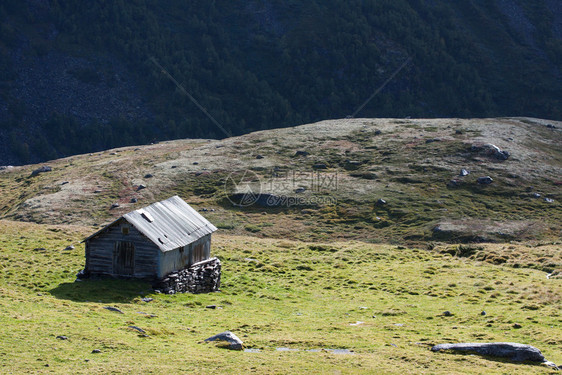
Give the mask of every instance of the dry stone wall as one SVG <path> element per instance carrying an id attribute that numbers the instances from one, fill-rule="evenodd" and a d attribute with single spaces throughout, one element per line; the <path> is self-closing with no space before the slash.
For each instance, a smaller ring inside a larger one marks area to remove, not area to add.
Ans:
<path id="1" fill-rule="evenodd" d="M 188 268 L 174 272 L 153 284 L 154 289 L 166 294 L 185 293 L 207 293 L 216 291 L 220 289 L 221 264 L 219 258 L 212 258 L 207 260 L 197 263 Z"/>

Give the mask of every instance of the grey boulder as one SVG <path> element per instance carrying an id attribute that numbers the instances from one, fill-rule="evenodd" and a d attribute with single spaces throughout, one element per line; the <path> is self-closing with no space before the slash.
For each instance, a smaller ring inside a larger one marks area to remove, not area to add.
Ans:
<path id="1" fill-rule="evenodd" d="M 468 353 L 474 353 L 483 356 L 504 358 L 516 362 L 535 362 L 547 365 L 551 367 L 557 368 L 556 365 L 551 362 L 547 361 L 539 349 L 529 345 L 517 343 L 503 342 L 497 342 L 493 343 L 468 343 L 446 344 L 441 344 L 433 346 L 431 350 L 435 352 L 447 350 Z"/>
<path id="2" fill-rule="evenodd" d="M 223 332 L 208 338 L 203 341 L 208 342 L 218 341 L 227 345 L 226 348 L 233 350 L 243 350 L 243 344 L 242 340 L 233 333 L 229 331 Z"/>
<path id="3" fill-rule="evenodd" d="M 51 172 L 52 170 L 53 169 L 49 166 L 43 166 L 39 168 L 34 170 L 31 174 L 31 176 L 36 176 L 40 174 L 40 173 Z"/>
<path id="4" fill-rule="evenodd" d="M 493 179 L 489 176 L 483 176 L 485 177 L 480 177 L 477 179 L 477 183 L 483 185 L 488 185 L 492 183 L 493 181 Z"/>

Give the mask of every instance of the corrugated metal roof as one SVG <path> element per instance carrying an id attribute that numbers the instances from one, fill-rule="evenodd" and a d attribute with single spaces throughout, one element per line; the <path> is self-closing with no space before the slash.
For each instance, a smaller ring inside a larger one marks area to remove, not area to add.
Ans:
<path id="1" fill-rule="evenodd" d="M 213 233 L 217 228 L 179 197 L 175 196 L 168 199 L 131 212 L 122 216 L 127 221 L 159 247 L 161 251 L 168 251 L 187 245 L 196 241 L 206 235 Z M 87 238 L 91 238 L 102 231 Z"/>

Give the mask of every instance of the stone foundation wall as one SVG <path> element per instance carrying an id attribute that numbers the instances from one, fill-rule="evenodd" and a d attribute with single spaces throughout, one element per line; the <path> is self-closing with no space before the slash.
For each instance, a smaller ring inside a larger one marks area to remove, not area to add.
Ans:
<path id="1" fill-rule="evenodd" d="M 168 274 L 165 278 L 157 281 L 152 285 L 154 289 L 163 293 L 169 294 L 182 293 L 207 293 L 216 291 L 220 289 L 221 266 L 220 260 L 216 258 L 212 258 L 207 260 L 197 263 L 188 268 Z"/>

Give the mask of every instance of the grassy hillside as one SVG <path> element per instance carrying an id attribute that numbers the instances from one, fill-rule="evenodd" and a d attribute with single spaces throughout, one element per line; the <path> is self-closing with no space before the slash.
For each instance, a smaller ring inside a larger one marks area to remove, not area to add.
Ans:
<path id="1" fill-rule="evenodd" d="M 413 374 L 516 373 L 545 374 L 553 371 L 542 366 L 431 352 L 430 347 L 437 343 L 508 341 L 534 345 L 551 361 L 561 364 L 562 290 L 561 201 L 562 123 L 530 118 L 499 118 L 495 119 L 346 119 L 259 132 L 223 140 L 180 140 L 74 156 L 42 164 L 0 169 L 0 325 L 0 367 L 14 373 L 314 373 L 409 373 Z M 222 292 L 203 295 L 164 295 L 155 293 L 146 282 L 107 280 L 74 282 L 76 272 L 84 267 L 84 247 L 81 240 L 118 216 L 176 193 L 221 229 L 213 238 L 212 253 L 223 261 Z M 233 352 L 200 341 L 225 330 L 234 331 L 251 351 Z M 258 200 L 247 206 L 241 196 L 250 190 Z M 478 177 L 493 177 L 490 185 L 477 184 Z M 489 154 L 496 149 L 486 144 L 493 144 L 509 154 Z M 117 307 L 123 314 L 104 309 Z M 460 177 L 462 167 L 471 173 Z"/>
<path id="2" fill-rule="evenodd" d="M 512 341 L 535 345 L 551 361 L 562 363 L 560 279 L 545 279 L 544 272 L 480 263 L 420 249 L 368 244 L 353 241 L 324 244 L 219 235 L 214 237 L 213 251 L 223 262 L 222 292 L 204 295 L 160 295 L 151 291 L 148 284 L 115 280 L 74 282 L 74 273 L 83 266 L 83 246 L 77 243 L 94 228 L 74 226 L 51 226 L 4 221 L 0 222 L 1 267 L 0 272 L 0 364 L 7 373 L 164 373 L 179 372 L 202 373 L 391 373 L 410 374 L 513 373 L 544 374 L 552 372 L 543 366 L 492 361 L 475 356 L 462 356 L 430 352 L 430 346 L 438 343 L 464 341 Z M 231 352 L 199 341 L 228 329 L 241 337 L 247 347 L 260 352 Z M 349 349 L 354 354 L 336 354 L 323 349 Z M 105 310 L 106 305 L 119 308 L 124 314 Z M 137 326 L 146 332 L 144 336 L 129 326 Z M 278 351 L 277 348 L 299 349 L 295 351 Z M 75 243 L 75 250 L 62 250 Z M 154 298 L 149 302 L 142 302 L 143 297 Z"/>
<path id="3" fill-rule="evenodd" d="M 387 0 L 353 1 L 247 1 L 241 4 L 227 1 L 129 1 L 57 2 L 4 0 L 0 6 L 0 143 L 0 164 L 25 163 L 162 139 L 227 137 L 150 61 L 155 57 L 232 135 L 346 116 L 354 112 L 408 57 L 412 61 L 359 115 L 366 117 L 458 117 L 529 116 L 561 120 L 562 16 L 558 6 L 549 0 L 463 1 L 391 1 Z"/>
<path id="4" fill-rule="evenodd" d="M 363 241 L 387 243 L 434 243 L 531 241 L 535 244 L 559 243 L 562 222 L 560 172 L 562 164 L 560 123 L 523 118 L 519 119 L 437 120 L 352 119 L 328 121 L 294 128 L 265 131 L 219 141 L 199 140 L 180 140 L 140 147 L 131 147 L 51 161 L 52 171 L 33 176 L 31 172 L 41 165 L 33 165 L 0 171 L 0 215 L 5 218 L 43 223 L 102 225 L 131 210 L 177 194 L 206 214 L 218 227 L 231 234 L 319 241 L 354 239 Z M 262 200 L 247 206 L 236 206 L 236 196 L 246 186 L 263 195 Z M 510 157 L 503 161 L 473 148 L 491 143 L 510 153 Z M 253 178 L 236 188 L 231 179 L 243 177 L 245 172 Z M 494 181 L 489 185 L 477 184 L 477 178 L 489 175 Z M 268 196 L 281 198 L 276 206 L 267 205 Z M 470 172 L 466 177 L 458 176 L 463 168 Z"/>

